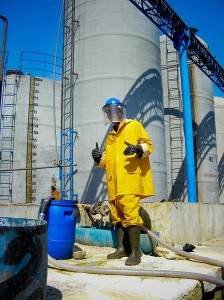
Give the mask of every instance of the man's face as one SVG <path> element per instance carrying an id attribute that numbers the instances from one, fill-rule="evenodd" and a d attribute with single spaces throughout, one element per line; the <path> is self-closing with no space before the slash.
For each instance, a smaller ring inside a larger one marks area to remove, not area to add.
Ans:
<path id="1" fill-rule="evenodd" d="M 121 109 L 118 108 L 117 110 L 109 109 L 107 113 L 107 116 L 110 121 L 110 122 L 114 123 L 121 122 L 123 114 Z"/>
<path id="2" fill-rule="evenodd" d="M 108 105 L 103 108 L 104 115 L 105 125 L 109 123 L 119 123 L 124 119 L 126 118 L 126 109 L 124 105 L 122 105 L 113 103 L 109 105 Z"/>

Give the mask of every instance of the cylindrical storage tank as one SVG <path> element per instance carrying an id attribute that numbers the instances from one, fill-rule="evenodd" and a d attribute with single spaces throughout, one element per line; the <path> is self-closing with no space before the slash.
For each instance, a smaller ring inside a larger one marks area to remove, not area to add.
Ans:
<path id="1" fill-rule="evenodd" d="M 59 201 L 55 200 L 51 200 L 49 204 L 48 208 L 46 212 L 45 219 L 48 224 L 48 252 L 50 256 L 56 259 L 67 259 L 73 257 L 73 249 L 75 241 L 76 225 L 75 211 L 76 209 L 76 202 L 71 200 L 61 200 Z"/>
<path id="2" fill-rule="evenodd" d="M 155 188 L 155 196 L 142 201 L 159 201 L 167 197 L 166 178 L 165 135 L 164 129 L 161 72 L 159 40 L 159 30 L 135 7 L 129 1 L 121 0 L 97 0 L 93 1 L 77 0 L 75 9 L 76 19 L 79 23 L 75 38 L 75 73 L 78 73 L 78 79 L 75 86 L 74 103 L 74 117 L 75 129 L 78 133 L 74 148 L 74 159 L 78 164 L 78 172 L 74 177 L 74 191 L 79 194 L 80 202 L 89 203 L 107 199 L 107 191 L 104 179 L 104 170 L 94 167 L 91 152 L 97 141 L 102 151 L 105 140 L 110 128 L 104 126 L 102 108 L 107 100 L 112 97 L 120 99 L 127 107 L 127 118 L 136 118 L 142 122 L 155 146 L 154 151 L 150 158 Z"/>
<path id="3" fill-rule="evenodd" d="M 214 97 L 215 111 L 216 134 L 217 144 L 218 163 L 219 177 L 219 189 L 220 203 L 224 203 L 224 142 L 223 144 L 224 138 L 224 123 L 223 119 L 224 113 L 224 97 Z"/>
<path id="4" fill-rule="evenodd" d="M 211 80 L 193 63 L 189 62 L 189 73 L 191 90 L 192 116 L 193 121 L 196 164 L 197 176 L 197 187 L 198 201 L 202 203 L 219 203 L 218 169 L 216 141 L 216 136 L 214 106 L 212 84 Z M 173 43 L 164 36 L 161 36 L 161 45 L 164 92 L 164 104 L 166 125 L 166 147 L 168 150 L 167 163 L 169 175 L 168 174 L 169 189 L 168 193 L 170 198 L 182 201 L 187 201 L 185 157 L 184 134 L 181 127 L 183 123 L 183 118 L 181 90 L 181 81 L 178 62 L 179 62 L 177 53 L 173 46 Z M 206 44 L 201 40 L 200 41 L 206 46 Z"/>
<path id="5" fill-rule="evenodd" d="M 202 203 L 219 203 L 219 192 L 218 169 L 217 149 L 216 138 L 215 116 L 214 105 L 214 99 L 212 82 L 195 64 L 191 64 L 189 68 L 191 83 L 191 101 L 192 105 L 195 137 L 196 160 L 197 174 L 198 201 Z M 207 45 L 200 39 L 200 40 L 207 48 Z"/>
<path id="6" fill-rule="evenodd" d="M 1 129 L 2 136 L 0 137 L 1 149 L 5 149 L 2 155 L 1 166 L 14 170 L 11 178 L 6 178 L 8 190 L 12 195 L 10 202 L 23 203 L 25 202 L 30 203 L 39 203 L 40 199 L 51 194 L 51 180 L 54 175 L 58 179 L 59 168 L 54 168 L 54 160 L 56 161 L 60 151 L 60 139 L 61 83 L 50 79 L 30 76 L 24 76 L 12 73 L 6 76 L 5 81 L 4 106 L 3 117 L 3 124 L 7 119 L 11 121 L 10 129 L 3 126 Z M 6 157 L 7 147 L 4 141 L 5 137 L 12 145 L 10 150 L 11 156 Z"/>
<path id="7" fill-rule="evenodd" d="M 47 279 L 47 262 L 48 258 L 47 239 L 47 222 L 45 221 L 21 218 L 16 218 L 0 217 L 0 276 L 1 280 L 0 287 L 0 299 L 4 300 L 13 299 L 23 300 L 24 299 L 45 299 Z"/>

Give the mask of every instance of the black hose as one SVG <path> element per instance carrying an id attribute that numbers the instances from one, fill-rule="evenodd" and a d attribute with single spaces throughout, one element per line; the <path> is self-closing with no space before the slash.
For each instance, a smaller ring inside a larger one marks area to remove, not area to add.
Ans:
<path id="1" fill-rule="evenodd" d="M 45 199 L 41 202 L 39 215 L 39 219 L 44 220 L 46 212 L 47 212 L 49 205 L 53 197 L 49 197 Z"/>

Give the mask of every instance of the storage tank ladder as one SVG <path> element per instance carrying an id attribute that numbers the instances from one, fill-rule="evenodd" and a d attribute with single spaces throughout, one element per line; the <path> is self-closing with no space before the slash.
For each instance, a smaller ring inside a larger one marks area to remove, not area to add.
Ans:
<path id="1" fill-rule="evenodd" d="M 224 188 L 224 174 L 223 176 L 224 172 L 224 154 L 223 154 L 220 160 L 218 169 L 219 177 L 219 195 L 222 195 Z"/>
<path id="2" fill-rule="evenodd" d="M 180 194 L 180 184 L 185 181 L 184 176 L 182 165 L 183 159 L 183 130 L 182 132 L 183 124 L 182 101 L 180 85 L 179 78 L 180 78 L 179 71 L 178 59 L 178 55 L 177 51 L 173 47 L 172 42 L 166 36 L 166 58 L 167 74 L 168 96 L 169 118 L 170 153 L 171 165 L 171 173 L 172 191 L 170 196 L 170 200 L 175 199 L 179 201 L 183 201 L 183 193 Z M 177 197 L 182 197 L 178 199 Z"/>
<path id="3" fill-rule="evenodd" d="M 2 101 L 1 111 L 0 138 L 0 200 L 4 200 L 10 202 L 12 201 L 12 196 L 13 164 L 14 143 L 15 129 L 16 106 L 17 98 L 17 92 L 19 83 L 20 75 L 11 76 L 4 80 L 3 86 Z"/>
<path id="4" fill-rule="evenodd" d="M 64 2 L 64 20 L 63 49 L 63 56 L 62 79 L 62 93 L 61 116 L 61 137 L 60 166 L 61 198 L 66 200 L 72 200 L 78 196 L 73 193 L 73 177 L 74 173 L 73 171 L 74 167 L 73 160 L 73 146 L 77 133 L 73 128 L 74 90 L 75 83 L 77 79 L 78 75 L 74 71 L 74 43 L 75 33 L 79 24 L 75 20 L 74 0 L 69 0 Z"/>

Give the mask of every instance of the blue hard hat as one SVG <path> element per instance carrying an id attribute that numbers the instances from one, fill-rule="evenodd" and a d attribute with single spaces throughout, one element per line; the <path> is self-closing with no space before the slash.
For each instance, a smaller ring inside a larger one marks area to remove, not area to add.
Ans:
<path id="1" fill-rule="evenodd" d="M 105 124 L 106 125 L 109 123 L 118 123 L 122 121 L 122 120 L 126 118 L 126 107 L 121 101 L 116 98 L 111 98 L 109 99 L 108 99 L 102 109 L 104 114 L 104 118 Z"/>
<path id="2" fill-rule="evenodd" d="M 112 98 L 108 99 L 102 109 L 102 110 L 107 106 L 111 105 L 112 104 L 118 104 L 119 106 L 119 104 L 125 107 L 126 107 L 119 99 L 115 98 Z"/>

